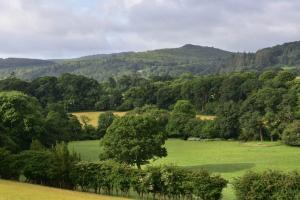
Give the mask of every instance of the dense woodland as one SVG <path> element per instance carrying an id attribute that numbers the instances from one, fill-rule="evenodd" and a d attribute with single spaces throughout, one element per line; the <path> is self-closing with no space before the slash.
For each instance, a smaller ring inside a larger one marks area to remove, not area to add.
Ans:
<path id="1" fill-rule="evenodd" d="M 65 141 L 77 139 L 96 139 L 104 136 L 106 130 L 97 130 L 87 124 L 82 128 L 78 120 L 68 113 L 78 111 L 107 111 L 111 110 L 128 111 L 128 115 L 135 112 L 152 112 L 156 110 L 160 115 L 164 115 L 163 126 L 169 137 L 177 137 L 186 139 L 192 137 L 206 139 L 220 138 L 227 139 L 254 140 L 277 140 L 283 138 L 290 144 L 298 142 L 288 137 L 298 128 L 299 108 L 299 82 L 293 73 L 285 70 L 279 71 L 266 71 L 262 73 L 247 72 L 222 75 L 194 76 L 190 74 L 184 74 L 176 79 L 168 76 L 163 76 L 144 78 L 138 75 L 128 76 L 122 76 L 118 78 L 110 78 L 105 82 L 99 82 L 87 77 L 69 74 L 65 74 L 58 78 L 54 77 L 44 77 L 36 79 L 30 82 L 26 82 L 13 77 L 0 81 L 0 91 L 20 91 L 18 92 L 2 92 L 0 98 L 1 103 L 6 106 L 5 102 L 10 102 L 6 105 L 11 109 L 15 106 L 24 104 L 24 108 L 19 108 L 19 112 L 31 113 L 29 117 L 34 117 L 35 126 L 41 125 L 39 132 L 45 132 L 45 134 L 37 134 L 47 138 L 41 139 L 48 146 L 55 143 L 56 139 L 50 140 L 46 136 L 48 132 L 55 133 L 59 139 Z M 216 120 L 196 120 L 196 113 L 216 115 Z M 11 126 L 12 121 L 6 121 L 5 117 L 10 117 L 3 107 L 1 113 L 4 116 L 2 122 L 6 128 Z M 24 147 L 29 147 L 30 139 Z M 50 130 L 52 129 L 65 129 L 63 130 Z M 19 130 L 16 133 L 21 134 Z"/>

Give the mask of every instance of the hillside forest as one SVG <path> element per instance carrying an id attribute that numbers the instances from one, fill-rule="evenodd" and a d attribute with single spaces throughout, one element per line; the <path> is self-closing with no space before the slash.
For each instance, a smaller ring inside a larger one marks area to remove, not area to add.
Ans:
<path id="1" fill-rule="evenodd" d="M 297 41 L 262 49 L 255 52 L 232 52 L 212 47 L 200 46 L 189 44 L 176 48 L 161 49 L 143 52 L 128 52 L 108 54 L 99 54 L 70 59 L 54 59 L 48 60 L 21 58 L 12 58 L 0 59 L 0 79 L 8 78 L 12 72 L 19 78 L 25 80 L 33 80 L 39 77 L 48 76 L 60 76 L 65 73 L 69 73 L 86 76 L 101 81 L 107 80 L 107 77 L 116 77 L 136 73 L 145 77 L 154 76 L 170 76 L 175 77 L 187 72 L 197 75 L 222 74 L 226 73 L 248 71 L 260 72 L 269 69 L 291 68 L 299 75 L 300 55 L 300 42 Z"/>

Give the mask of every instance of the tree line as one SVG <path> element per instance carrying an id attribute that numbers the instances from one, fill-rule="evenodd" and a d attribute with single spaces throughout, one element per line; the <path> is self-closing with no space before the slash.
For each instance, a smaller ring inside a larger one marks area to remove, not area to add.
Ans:
<path id="1" fill-rule="evenodd" d="M 146 107 L 150 105 L 169 113 L 164 123 L 169 137 L 180 137 L 185 139 L 192 137 L 207 139 L 215 138 L 249 140 L 272 140 L 284 139 L 287 144 L 295 145 L 299 142 L 290 142 L 299 136 L 295 133 L 299 126 L 299 81 L 291 71 L 283 70 L 279 71 L 266 71 L 262 73 L 245 72 L 221 75 L 201 76 L 194 76 L 190 74 L 184 74 L 177 78 L 166 76 L 154 76 L 146 78 L 138 75 L 124 76 L 117 78 L 110 78 L 105 82 L 99 83 L 95 80 L 82 76 L 65 74 L 58 78 L 54 77 L 42 77 L 27 83 L 13 77 L 0 81 L 0 90 L 6 91 L 17 90 L 36 98 L 43 109 L 47 109 L 60 106 L 59 110 L 67 112 L 89 110 L 97 110 L 102 111 L 113 110 L 126 111 Z M 85 138 L 96 139 L 103 136 L 107 127 L 96 129 L 85 123 L 84 130 Z M 212 121 L 206 120 L 197 120 L 196 113 L 216 115 L 216 120 Z"/>

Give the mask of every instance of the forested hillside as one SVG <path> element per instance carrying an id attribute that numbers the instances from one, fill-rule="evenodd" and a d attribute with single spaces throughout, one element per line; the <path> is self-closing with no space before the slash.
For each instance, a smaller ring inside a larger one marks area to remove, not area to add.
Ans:
<path id="1" fill-rule="evenodd" d="M 12 72 L 19 78 L 27 80 L 31 80 L 43 76 L 58 76 L 64 73 L 71 73 L 88 76 L 99 81 L 105 80 L 109 77 L 112 77 L 137 73 L 146 76 L 154 75 L 159 76 L 165 75 L 176 76 L 186 72 L 190 72 L 194 74 L 203 75 L 237 71 L 261 71 L 267 68 L 271 68 L 292 67 L 297 69 L 300 64 L 300 42 L 293 42 L 259 50 L 255 53 L 240 53 L 226 51 L 216 48 L 199 46 L 188 44 L 178 48 L 164 49 L 142 52 L 128 52 L 112 54 L 103 54 L 87 56 L 73 59 L 47 60 L 21 59 L 12 58 L 0 60 L 0 79 L 7 78 Z"/>

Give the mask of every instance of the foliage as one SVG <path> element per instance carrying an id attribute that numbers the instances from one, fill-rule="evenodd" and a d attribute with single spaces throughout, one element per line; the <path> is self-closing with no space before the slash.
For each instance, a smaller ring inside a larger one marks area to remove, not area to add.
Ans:
<path id="1" fill-rule="evenodd" d="M 224 139 L 233 138 L 237 138 L 240 131 L 239 122 L 239 108 L 238 104 L 233 102 L 234 101 L 230 101 L 224 103 L 219 106 L 217 114 L 216 125 L 220 138 L 226 138 Z"/>
<path id="2" fill-rule="evenodd" d="M 130 115 L 118 118 L 116 118 L 112 124 L 108 129 L 102 141 L 104 149 L 103 157 L 112 158 L 120 162 L 124 162 L 130 164 L 135 164 L 139 167 L 143 164 L 147 163 L 151 159 L 157 157 L 161 157 L 166 156 L 166 149 L 161 146 L 165 144 L 166 137 L 165 133 L 161 131 L 159 124 L 153 117 L 138 115 L 136 116 Z"/>
<path id="3" fill-rule="evenodd" d="M 300 146 L 300 122 L 298 121 L 294 121 L 294 122 L 290 124 L 284 129 L 282 137 L 283 142 L 288 145 L 295 146 Z"/>
<path id="4" fill-rule="evenodd" d="M 98 129 L 97 131 L 99 135 L 99 138 L 101 138 L 105 135 L 106 131 L 108 128 L 113 122 L 115 118 L 115 114 L 114 116 L 113 112 L 103 112 L 105 113 L 101 113 L 98 118 Z"/>
<path id="5" fill-rule="evenodd" d="M 103 136 L 107 128 L 111 122 L 106 124 L 103 129 L 96 130 L 85 121 L 83 128 L 75 118 L 67 114 L 71 111 L 94 110 L 136 110 L 131 113 L 154 115 L 161 124 L 161 130 L 168 132 L 169 137 L 175 137 L 186 138 L 197 135 L 202 138 L 215 138 L 253 140 L 276 140 L 280 139 L 286 126 L 299 116 L 299 81 L 296 80 L 293 72 L 285 70 L 267 71 L 261 74 L 253 72 L 244 72 L 205 76 L 195 76 L 187 72 L 176 78 L 153 76 L 146 77 L 139 74 L 129 75 L 123 75 L 119 77 L 109 77 L 108 80 L 100 83 L 93 79 L 78 75 L 65 74 L 58 78 L 54 77 L 45 77 L 36 79 L 21 86 L 22 81 L 13 76 L 0 82 L 0 87 L 4 90 L 17 89 L 37 98 L 40 104 L 44 131 L 42 138 L 37 138 L 44 145 L 48 147 L 56 141 L 63 141 L 89 139 L 97 139 Z M 7 134 L 2 134 L 0 144 L 16 152 L 19 145 Z M 195 116 L 196 111 L 202 113 L 208 113 L 216 116 L 215 122 L 196 123 Z M 0 123 L 0 132 L 6 132 L 7 124 Z M 187 45 L 188 49 L 193 47 Z M 31 143 L 31 139 L 26 143 Z"/>
<path id="6" fill-rule="evenodd" d="M 25 177 L 28 182 L 45 185 L 53 186 L 63 188 L 73 188 L 73 184 L 70 179 L 70 172 L 74 164 L 78 162 L 80 159 L 78 155 L 74 153 L 70 153 L 65 143 L 57 143 L 52 149 L 48 150 L 30 150 L 24 151 L 19 154 L 15 155 L 16 157 L 15 161 L 10 163 L 13 169 L 18 169 L 18 177 L 22 175 Z"/>
<path id="7" fill-rule="evenodd" d="M 138 107 L 133 110 L 129 112 L 127 112 L 127 115 L 141 115 L 148 116 L 155 119 L 156 120 L 158 124 L 157 124 L 160 128 L 161 131 L 164 132 L 166 131 L 166 127 L 168 123 L 169 117 L 169 113 L 167 110 L 161 109 L 156 106 L 152 105 L 146 105 L 142 107 Z"/>
<path id="8" fill-rule="evenodd" d="M 194 107 L 189 101 L 185 100 L 180 100 L 178 101 L 177 101 L 170 115 L 169 121 L 167 127 L 167 131 L 170 137 L 185 137 L 185 139 L 188 135 L 189 134 L 185 132 L 185 126 L 188 121 L 196 117 L 196 112 Z"/>
<path id="9" fill-rule="evenodd" d="M 20 92 L 14 92 L 0 92 L 0 124 L 2 124 L 5 130 L 4 133 L 9 137 L 11 142 L 15 143 L 20 149 L 28 149 L 31 143 L 32 139 L 38 139 L 42 138 L 45 131 L 43 124 L 42 110 L 38 102 L 35 98 L 28 96 Z"/>
<path id="10" fill-rule="evenodd" d="M 219 176 L 210 176 L 208 172 L 204 171 L 199 171 L 201 172 L 196 172 L 192 174 L 193 192 L 194 194 L 202 199 L 210 200 L 221 199 L 222 197 L 222 192 L 223 188 L 227 186 L 228 181 L 225 180 Z"/>
<path id="11" fill-rule="evenodd" d="M 167 196 L 171 199 L 175 199 L 179 197 L 186 197 L 193 198 L 193 196 L 206 200 L 213 200 L 221 199 L 221 195 L 223 188 L 227 186 L 227 181 L 217 176 L 213 176 L 205 171 L 195 173 L 191 171 L 182 169 L 175 166 L 166 166 L 158 167 L 150 166 L 145 169 L 141 170 L 134 169 L 126 165 L 110 161 L 99 161 L 97 162 L 80 162 L 75 165 L 72 174 L 73 182 L 83 190 L 86 191 L 93 189 L 95 193 L 101 193 L 110 194 L 114 191 L 119 192 L 120 190 L 122 195 L 126 196 L 129 194 L 131 187 L 142 199 L 144 195 L 152 194 L 154 200 L 158 195 L 163 196 Z"/>
<path id="12" fill-rule="evenodd" d="M 185 132 L 188 133 L 188 137 L 193 137 L 201 139 L 209 139 L 216 138 L 218 137 L 216 128 L 215 123 L 213 120 L 201 120 L 194 118 L 195 119 L 190 119 L 186 125 L 185 126 Z"/>
<path id="13" fill-rule="evenodd" d="M 282 199 L 289 200 L 298 199 L 300 196 L 300 189 L 299 184 L 300 184 L 299 180 L 300 176 L 298 172 L 285 173 L 278 171 L 265 171 L 263 172 L 249 172 L 242 176 L 236 179 L 233 184 L 236 194 L 238 200 L 242 199 L 273 200 Z"/>

